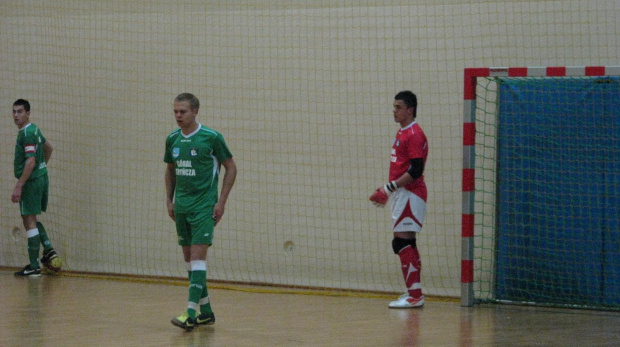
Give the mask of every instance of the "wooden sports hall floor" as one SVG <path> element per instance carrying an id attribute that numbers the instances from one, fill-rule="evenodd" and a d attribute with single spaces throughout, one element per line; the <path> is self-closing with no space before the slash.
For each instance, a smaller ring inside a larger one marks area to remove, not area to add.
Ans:
<path id="1" fill-rule="evenodd" d="M 422 309 L 393 310 L 386 307 L 390 299 L 297 294 L 279 294 L 245 290 L 211 289 L 210 293 L 216 317 L 215 325 L 198 327 L 191 332 L 186 332 L 170 324 L 170 318 L 182 312 L 185 307 L 187 288 L 179 285 L 124 281 L 78 276 L 43 276 L 39 278 L 17 278 L 9 271 L 0 271 L 0 347 L 21 346 L 620 346 L 620 313 L 498 305 L 482 305 L 469 308 L 461 307 L 458 302 L 428 300 Z"/>

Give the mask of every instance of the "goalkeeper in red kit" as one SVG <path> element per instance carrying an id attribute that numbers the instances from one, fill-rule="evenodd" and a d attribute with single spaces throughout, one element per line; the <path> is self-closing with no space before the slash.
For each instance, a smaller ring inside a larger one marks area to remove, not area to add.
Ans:
<path id="1" fill-rule="evenodd" d="M 400 124 L 400 128 L 397 133 L 392 147 L 388 183 L 378 188 L 369 199 L 376 205 L 383 207 L 390 199 L 393 222 L 393 229 L 394 237 L 392 243 L 393 251 L 399 256 L 403 275 L 408 292 L 388 304 L 390 308 L 409 308 L 420 307 L 424 305 L 424 299 L 420 282 L 421 264 L 419 253 L 416 244 L 416 233 L 421 231 L 426 211 L 427 190 L 423 174 L 428 152 L 428 145 L 426 137 L 420 126 L 416 121 L 417 99 L 416 95 L 410 91 L 401 91 L 395 97 L 393 104 L 393 111 L 394 121 Z"/>

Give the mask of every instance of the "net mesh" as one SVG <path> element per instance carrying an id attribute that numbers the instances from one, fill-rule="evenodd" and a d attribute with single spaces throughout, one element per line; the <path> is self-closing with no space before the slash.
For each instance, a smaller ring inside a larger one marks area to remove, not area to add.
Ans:
<path id="1" fill-rule="evenodd" d="M 9 0 L 0 2 L 0 98 L 7 114 L 16 98 L 28 98 L 33 106 L 32 119 L 56 148 L 50 165 L 51 199 L 48 212 L 40 217 L 69 271 L 183 277 L 186 270 L 164 205 L 163 162 L 164 137 L 173 129 L 172 100 L 180 92 L 191 92 L 201 99 L 200 121 L 224 134 L 240 172 L 208 257 L 209 279 L 228 281 L 393 292 L 404 290 L 397 257 L 392 253 L 389 211 L 374 208 L 367 200 L 371 192 L 387 180 L 390 143 L 397 129 L 390 112 L 394 93 L 409 88 L 419 96 L 418 120 L 431 142 L 426 174 L 429 202 L 424 229 L 418 240 L 423 266 L 422 281 L 426 294 L 459 296 L 460 253 L 461 85 L 458 81 L 465 66 L 578 65 L 588 61 L 612 64 L 617 57 L 617 1 L 573 1 L 574 6 L 565 6 L 560 2 L 501 2 L 444 0 L 420 5 L 407 1 L 191 1 L 65 0 L 50 2 Z M 23 266 L 27 258 L 24 232 L 13 237 L 11 230 L 22 225 L 17 209 L 7 198 L 14 186 L 11 164 L 16 130 L 9 117 L 3 117 L 0 177 L 4 197 L 1 201 L 0 266 Z M 578 15 L 580 27 L 571 19 Z"/>

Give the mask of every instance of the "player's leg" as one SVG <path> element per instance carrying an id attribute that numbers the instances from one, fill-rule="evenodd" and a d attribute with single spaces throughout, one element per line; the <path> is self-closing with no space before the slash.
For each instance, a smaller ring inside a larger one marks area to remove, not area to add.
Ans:
<path id="1" fill-rule="evenodd" d="M 208 292 L 208 283 L 205 287 L 199 303 L 200 307 L 200 313 L 197 317 L 197 323 L 200 325 L 210 325 L 215 323 L 215 317 L 211 307 L 210 300 Z"/>
<path id="2" fill-rule="evenodd" d="M 40 238 L 40 242 L 43 247 L 43 254 L 46 254 L 53 250 L 53 248 L 50 240 L 45 229 L 45 228 L 41 222 L 37 221 L 36 226 L 39 231 Z"/>
<path id="3" fill-rule="evenodd" d="M 193 234 L 191 254 L 192 272 L 190 281 L 192 286 L 196 291 L 190 294 L 192 302 L 197 302 L 198 306 L 195 311 L 196 315 L 196 323 L 200 325 L 207 325 L 214 324 L 215 318 L 211 306 L 208 292 L 207 273 L 207 264 L 206 262 L 208 249 L 212 243 L 215 224 L 212 218 L 212 210 L 210 209 L 192 215 L 192 222 Z M 198 293 L 199 287 L 202 287 L 202 291 Z M 188 309 L 188 314 L 191 314 Z"/>
<path id="4" fill-rule="evenodd" d="M 199 304 L 200 308 L 200 312 L 197 316 L 197 324 L 201 325 L 202 324 L 214 324 L 215 318 L 213 312 L 211 308 L 207 285 L 204 286 L 203 292 L 200 298 Z M 192 272 L 191 267 L 191 262 L 186 262 L 188 278 L 191 282 L 191 276 Z"/>
<path id="5" fill-rule="evenodd" d="M 188 273 L 190 281 L 188 297 L 188 304 L 186 313 L 172 319 L 172 323 L 187 330 L 192 330 L 195 324 L 213 324 L 215 320 L 213 313 L 201 314 L 201 310 L 210 311 L 210 306 L 208 295 L 206 280 L 207 275 L 206 262 L 207 250 L 212 241 L 214 224 L 211 211 L 205 211 L 205 212 L 186 214 L 176 216 L 177 226 L 177 230 L 179 237 L 179 243 L 182 247 L 185 261 L 189 264 Z"/>
<path id="6" fill-rule="evenodd" d="M 37 222 L 36 225 L 39 232 L 40 242 L 43 247 L 43 255 L 41 258 L 41 263 L 45 264 L 53 259 L 58 257 L 58 256 L 51 243 L 44 227 L 41 222 Z"/>
<path id="7" fill-rule="evenodd" d="M 191 260 L 191 228 L 187 221 L 187 214 L 175 213 L 175 222 L 177 233 L 178 243 L 182 248 L 184 259 L 187 264 L 190 264 Z M 194 328 L 195 322 L 188 314 L 186 310 L 180 315 L 171 319 L 171 323 L 188 331 L 190 331 Z M 191 267 L 188 267 L 188 276 L 191 281 Z"/>
<path id="8" fill-rule="evenodd" d="M 29 262 L 21 271 L 15 273 L 15 275 L 22 276 L 40 276 L 41 272 L 39 262 L 40 238 L 39 232 L 36 225 L 37 219 L 37 215 L 41 213 L 42 209 L 42 199 L 44 186 L 42 179 L 36 179 L 26 182 L 22 189 L 22 195 L 20 203 L 20 212 L 27 237 Z"/>
<path id="9" fill-rule="evenodd" d="M 212 311 L 209 299 L 207 286 L 205 286 L 205 287 L 199 301 L 200 310 L 201 314 L 204 313 L 210 315 L 212 315 Z M 191 276 L 192 272 L 191 267 L 191 262 L 186 262 L 188 277 L 188 278 L 191 282 Z M 199 325 L 200 324 L 205 324 L 204 321 L 206 319 L 200 319 L 200 313 L 197 320 Z"/>
<path id="10" fill-rule="evenodd" d="M 191 266 L 191 271 L 187 313 L 194 320 L 200 311 L 200 307 L 199 302 L 205 287 L 206 287 L 206 255 L 208 247 L 206 244 L 197 244 L 195 245 L 191 245 L 191 258 L 190 262 Z"/>
<path id="11" fill-rule="evenodd" d="M 416 244 L 415 233 L 396 233 L 392 243 L 394 253 L 398 255 L 401 263 L 401 267 L 407 290 L 408 296 L 419 302 L 423 298 L 421 284 L 420 285 L 421 273 L 421 262 L 418 250 Z"/>
<path id="12" fill-rule="evenodd" d="M 39 232 L 40 242 L 43 247 L 43 256 L 41 259 L 41 263 L 46 263 L 53 259 L 57 257 L 57 255 L 54 249 L 46 231 L 42 223 L 37 220 L 36 225 Z M 47 210 L 48 199 L 49 193 L 49 179 L 47 175 L 45 175 L 41 178 L 43 181 L 43 190 L 41 200 L 41 211 L 44 212 Z"/>
<path id="13" fill-rule="evenodd" d="M 209 245 L 203 244 L 197 244 L 199 245 L 183 246 L 185 256 L 189 255 L 190 273 L 189 277 L 190 281 L 188 299 L 187 312 L 173 319 L 173 324 L 181 327 L 187 330 L 192 330 L 187 328 L 196 324 L 213 324 L 215 320 L 213 313 L 207 314 L 201 314 L 201 305 L 204 301 L 202 297 L 206 291 L 206 256 Z M 208 294 L 207 299 L 208 304 Z"/>
<path id="14" fill-rule="evenodd" d="M 424 297 L 422 293 L 421 283 L 421 262 L 416 242 L 416 233 L 420 231 L 425 217 L 426 205 L 425 201 L 414 194 L 404 189 L 400 189 L 392 196 L 392 216 L 394 220 L 394 228 L 393 226 L 394 237 L 392 244 L 394 253 L 398 255 L 400 260 L 402 273 L 407 289 L 407 293 L 403 295 L 397 300 L 390 303 L 388 307 L 397 308 L 402 308 L 421 307 L 424 303 Z"/>
<path id="15" fill-rule="evenodd" d="M 27 237 L 27 247 L 29 259 L 29 264 L 25 266 L 22 270 L 15 272 L 15 275 L 20 276 L 31 276 L 38 277 L 41 275 L 41 271 L 39 263 L 39 251 L 40 247 L 39 234 L 36 228 L 36 215 L 23 215 L 22 218 L 24 226 L 27 231 L 26 233 Z"/>

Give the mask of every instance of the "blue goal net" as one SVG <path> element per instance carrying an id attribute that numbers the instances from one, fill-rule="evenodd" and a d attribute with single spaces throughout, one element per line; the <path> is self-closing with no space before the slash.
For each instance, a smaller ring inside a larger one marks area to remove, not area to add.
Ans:
<path id="1" fill-rule="evenodd" d="M 586 78 L 502 78 L 497 80 L 498 115 L 497 206 L 495 299 L 500 300 L 549 304 L 620 308 L 620 80 L 616 77 L 591 77 Z"/>

